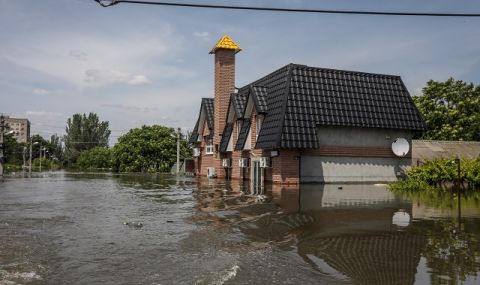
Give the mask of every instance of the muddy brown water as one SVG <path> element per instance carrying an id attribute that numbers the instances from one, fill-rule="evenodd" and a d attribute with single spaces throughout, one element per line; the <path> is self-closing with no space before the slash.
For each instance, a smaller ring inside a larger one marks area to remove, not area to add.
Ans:
<path id="1" fill-rule="evenodd" d="M 480 201 L 473 199 L 464 201 L 461 219 L 457 217 L 456 202 L 433 203 L 419 199 L 408 199 L 392 195 L 384 185 L 303 185 L 299 187 L 268 187 L 263 190 L 254 190 L 238 182 L 154 175 L 125 175 L 54 172 L 30 178 L 7 178 L 0 186 L 0 284 L 480 284 Z"/>

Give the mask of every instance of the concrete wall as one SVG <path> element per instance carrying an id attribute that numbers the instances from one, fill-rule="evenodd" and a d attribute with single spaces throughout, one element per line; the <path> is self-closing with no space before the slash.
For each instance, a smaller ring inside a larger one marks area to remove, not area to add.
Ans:
<path id="1" fill-rule="evenodd" d="M 411 158 L 396 158 L 374 157 L 350 157 L 346 156 L 342 157 L 334 156 L 301 156 L 301 182 L 322 182 L 326 183 L 343 182 L 389 182 L 398 180 L 397 176 L 402 174 L 403 169 L 411 165 Z"/>
<path id="2" fill-rule="evenodd" d="M 320 146 L 344 146 L 367 147 L 383 147 L 390 148 L 393 141 L 397 138 L 401 137 L 407 139 L 410 145 L 412 144 L 411 137 L 411 132 L 402 130 L 370 128 L 358 128 L 334 126 L 323 126 L 317 128 L 317 137 Z"/>
<path id="3" fill-rule="evenodd" d="M 391 144 L 397 138 L 401 137 L 407 139 L 411 146 L 411 133 L 407 131 L 390 129 L 361 128 L 341 127 L 319 127 L 317 130 L 318 140 L 320 145 L 319 149 L 302 151 L 300 166 L 301 178 L 301 182 L 321 182 L 325 183 L 358 182 L 386 182 L 395 181 L 403 174 L 403 170 L 411 165 L 411 150 L 406 157 L 402 158 L 396 157 L 391 150 Z"/>

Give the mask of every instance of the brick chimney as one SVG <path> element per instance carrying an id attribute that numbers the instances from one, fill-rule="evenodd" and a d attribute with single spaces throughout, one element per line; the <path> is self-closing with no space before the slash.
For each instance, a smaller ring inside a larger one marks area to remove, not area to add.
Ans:
<path id="1" fill-rule="evenodd" d="M 226 35 L 224 35 L 213 48 L 210 52 L 210 54 L 215 54 L 214 95 L 214 133 L 213 144 L 218 146 L 220 143 L 222 131 L 223 132 L 226 120 L 230 96 L 235 90 L 235 54 L 242 50 L 240 46 L 234 42 L 231 38 Z"/>

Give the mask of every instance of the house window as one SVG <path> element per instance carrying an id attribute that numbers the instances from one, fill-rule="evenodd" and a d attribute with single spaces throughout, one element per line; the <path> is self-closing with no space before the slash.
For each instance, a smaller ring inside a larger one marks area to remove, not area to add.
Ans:
<path id="1" fill-rule="evenodd" d="M 256 118 L 256 139 L 258 139 L 258 136 L 260 132 L 262 125 L 263 120 L 263 116 L 259 115 L 257 115 Z"/>
<path id="2" fill-rule="evenodd" d="M 210 144 L 211 145 L 207 145 L 206 148 L 206 154 L 214 154 L 214 146 Z"/>

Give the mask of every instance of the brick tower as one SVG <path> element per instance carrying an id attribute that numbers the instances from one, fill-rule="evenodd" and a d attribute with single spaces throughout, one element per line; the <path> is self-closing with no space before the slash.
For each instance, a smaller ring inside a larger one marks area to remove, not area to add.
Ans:
<path id="1" fill-rule="evenodd" d="M 209 53 L 215 55 L 214 89 L 214 133 L 213 144 L 217 150 L 221 139 L 221 135 L 224 129 L 226 120 L 230 96 L 235 90 L 235 54 L 242 50 L 240 46 L 234 42 L 231 38 L 226 35 L 224 35 L 213 48 Z"/>
<path id="2" fill-rule="evenodd" d="M 215 148 L 215 154 L 213 158 L 213 167 L 215 167 L 217 177 L 222 178 L 226 176 L 225 170 L 222 166 L 222 158 L 218 152 L 222 134 L 225 126 L 229 104 L 231 94 L 235 92 L 235 54 L 241 51 L 241 47 L 225 34 L 217 43 L 209 53 L 215 55 L 214 64 L 214 121 L 214 129 L 213 144 Z"/>

